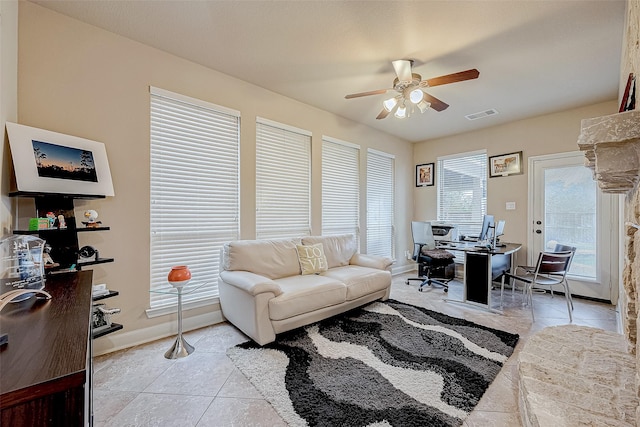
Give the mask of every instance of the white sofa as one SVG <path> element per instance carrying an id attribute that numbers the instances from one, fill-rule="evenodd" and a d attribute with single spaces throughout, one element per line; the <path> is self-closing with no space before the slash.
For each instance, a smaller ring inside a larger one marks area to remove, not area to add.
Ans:
<path id="1" fill-rule="evenodd" d="M 311 236 L 298 239 L 260 240 L 241 240 L 225 244 L 221 252 L 221 270 L 218 282 L 221 307 L 224 317 L 260 345 L 274 341 L 277 334 L 321 320 L 378 299 L 385 300 L 389 297 L 391 281 L 390 267 L 393 261 L 389 258 L 359 254 L 354 235 L 335 236 Z M 321 243 L 326 259 L 326 270 L 318 274 L 302 274 L 297 245 L 316 245 Z"/>

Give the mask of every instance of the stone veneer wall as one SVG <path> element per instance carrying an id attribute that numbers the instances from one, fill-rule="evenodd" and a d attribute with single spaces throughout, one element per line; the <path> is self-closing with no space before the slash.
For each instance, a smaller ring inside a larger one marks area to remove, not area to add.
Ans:
<path id="1" fill-rule="evenodd" d="M 630 351 L 636 355 L 636 376 L 635 381 L 636 395 L 640 397 L 640 343 L 638 339 L 638 330 L 640 326 L 640 304 L 638 297 L 640 278 L 640 187 L 638 183 L 640 175 L 640 111 L 637 106 L 640 89 L 636 87 L 636 110 L 602 117 L 583 120 L 578 145 L 585 153 L 587 166 L 591 167 L 601 189 L 606 192 L 625 194 L 625 246 L 621 293 L 619 300 L 624 333 L 630 345 Z M 636 76 L 636 86 L 640 80 L 640 0 L 627 0 L 627 9 L 620 83 L 620 102 L 630 72 Z M 640 408 L 636 408 L 636 424 L 640 426 Z"/>

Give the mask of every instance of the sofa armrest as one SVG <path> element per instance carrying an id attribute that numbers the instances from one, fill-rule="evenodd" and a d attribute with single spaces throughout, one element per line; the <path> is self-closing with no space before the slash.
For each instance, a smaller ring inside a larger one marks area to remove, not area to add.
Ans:
<path id="1" fill-rule="evenodd" d="M 246 271 L 222 271 L 220 274 L 220 278 L 226 283 L 242 290 L 253 296 L 264 293 L 271 292 L 276 296 L 282 295 L 282 291 L 278 284 L 266 277 Z"/>
<path id="2" fill-rule="evenodd" d="M 387 270 L 394 262 L 391 258 L 382 256 L 361 254 L 359 253 L 354 254 L 349 263 L 352 265 L 358 265 L 360 266 L 374 268 L 382 270 Z"/>

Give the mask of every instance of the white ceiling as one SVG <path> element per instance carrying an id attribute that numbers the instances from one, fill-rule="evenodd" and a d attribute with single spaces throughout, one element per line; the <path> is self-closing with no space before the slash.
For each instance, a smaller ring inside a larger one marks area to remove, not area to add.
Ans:
<path id="1" fill-rule="evenodd" d="M 420 141 L 599 102 L 617 99 L 626 2 L 622 0 L 596 1 L 570 0 L 560 1 L 250 1 L 56 1 L 30 0 L 39 5 L 184 58 L 275 92 L 411 141 Z M 451 106 L 441 113 L 433 110 L 402 120 L 390 116 L 383 120 L 375 120 L 387 95 L 378 95 L 348 100 L 343 97 L 347 94 L 391 87 L 395 76 L 391 61 L 397 59 L 411 59 L 415 61 L 413 70 L 425 79 L 474 68 L 480 71 L 479 79 L 430 88 L 428 92 Z M 470 122 L 463 116 L 495 108 L 500 114 Z"/>

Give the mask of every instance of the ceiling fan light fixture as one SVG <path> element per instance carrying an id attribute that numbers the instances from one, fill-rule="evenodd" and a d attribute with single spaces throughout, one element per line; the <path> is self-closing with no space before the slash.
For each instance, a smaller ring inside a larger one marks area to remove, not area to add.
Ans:
<path id="1" fill-rule="evenodd" d="M 407 110 L 404 104 L 401 104 L 403 105 L 399 106 L 394 115 L 397 118 L 401 119 L 405 118 L 407 114 Z"/>
<path id="2" fill-rule="evenodd" d="M 414 104 L 419 104 L 424 98 L 424 93 L 421 89 L 417 88 L 410 92 L 409 97 L 410 101 Z"/>
<path id="3" fill-rule="evenodd" d="M 386 111 L 391 112 L 396 105 L 397 105 L 398 101 L 396 97 L 395 97 L 387 99 L 383 102 L 383 106 Z"/>
<path id="4" fill-rule="evenodd" d="M 418 104 L 417 102 L 417 107 L 419 108 L 421 113 L 424 113 L 431 105 L 432 104 L 424 99 L 422 99 Z"/>

